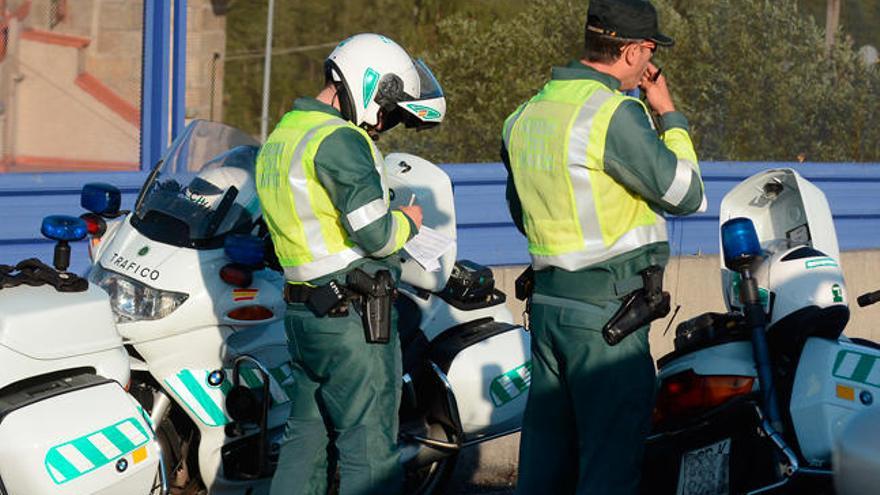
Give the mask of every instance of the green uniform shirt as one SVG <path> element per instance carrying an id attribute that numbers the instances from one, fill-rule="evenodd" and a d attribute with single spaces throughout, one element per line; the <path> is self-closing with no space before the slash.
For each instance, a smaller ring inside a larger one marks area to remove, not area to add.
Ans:
<path id="1" fill-rule="evenodd" d="M 319 147 L 314 159 L 315 168 L 318 179 L 327 191 L 334 206 L 344 218 L 347 214 L 372 201 L 383 197 L 384 192 L 380 177 L 375 170 L 373 155 L 369 143 L 354 129 L 340 128 L 326 137 Z M 367 253 L 377 251 L 385 245 L 392 233 L 393 218 L 390 211 L 384 217 L 356 231 L 347 228 L 350 239 Z M 370 273 L 380 269 L 391 269 L 397 279 L 400 270 L 398 255 L 392 255 L 380 260 L 365 257 L 353 263 L 345 269 L 309 282 L 320 286 L 331 279 L 344 280 L 344 274 L 354 268 L 359 267 Z M 335 108 L 312 98 L 298 98 L 293 105 L 294 110 L 323 112 L 339 118 L 345 118 Z M 419 231 L 412 220 L 407 217 L 410 225 L 410 239 Z"/>
<path id="2" fill-rule="evenodd" d="M 637 101 L 624 101 L 611 117 L 604 155 L 605 172 L 633 193 L 638 194 L 656 210 L 676 214 L 688 214 L 699 210 L 703 197 L 702 183 L 694 181 L 683 200 L 675 207 L 662 199 L 676 171 L 677 157 L 659 137 L 643 107 Z M 666 241 L 645 246 L 577 271 L 566 271 L 555 267 L 536 272 L 535 291 L 552 296 L 594 302 L 615 298 L 614 283 L 635 277 L 650 265 L 665 265 L 669 257 L 669 246 Z M 595 70 L 576 60 L 565 67 L 553 68 L 552 78 L 558 80 L 583 79 L 595 80 L 616 91 L 621 83 L 614 77 Z M 501 157 L 508 171 L 507 191 L 506 195 L 511 215 L 518 229 L 525 234 L 522 222 L 522 209 L 510 169 L 510 160 L 506 149 L 502 143 Z M 660 118 L 665 132 L 676 127 L 688 132 L 687 119 L 680 112 L 668 112 Z"/>

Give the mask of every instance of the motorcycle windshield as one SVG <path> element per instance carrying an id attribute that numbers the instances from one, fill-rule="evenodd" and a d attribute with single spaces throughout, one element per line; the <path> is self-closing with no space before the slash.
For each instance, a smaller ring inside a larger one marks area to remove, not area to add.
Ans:
<path id="1" fill-rule="evenodd" d="M 197 120 L 189 124 L 173 143 L 147 179 L 136 204 L 132 224 L 147 237 L 157 241 L 180 246 L 196 247 L 216 247 L 224 234 L 247 228 L 257 219 L 259 209 L 254 180 L 255 163 L 260 143 L 244 132 L 221 123 Z"/>

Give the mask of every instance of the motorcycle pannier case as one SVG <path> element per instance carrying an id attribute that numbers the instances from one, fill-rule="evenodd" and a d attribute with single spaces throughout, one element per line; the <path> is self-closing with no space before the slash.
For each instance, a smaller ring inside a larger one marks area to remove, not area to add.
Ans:
<path id="1" fill-rule="evenodd" d="M 754 272 L 768 317 L 768 333 L 772 345 L 801 342 L 807 337 L 815 335 L 834 339 L 841 333 L 849 318 L 849 313 L 837 239 L 830 207 L 823 192 L 791 169 L 774 169 L 757 174 L 739 184 L 723 198 L 720 210 L 720 222 L 739 217 L 749 218 L 755 225 L 765 257 Z M 722 261 L 722 284 L 728 309 L 735 311 L 742 309 L 739 299 L 739 275 L 725 268 Z"/>
<path id="2" fill-rule="evenodd" d="M 80 495 L 84 494 L 119 495 L 149 494 L 157 478 L 160 454 L 153 432 L 142 411 L 117 382 L 88 374 L 58 379 L 5 393 L 0 398 L 0 482 L 8 495 Z"/>

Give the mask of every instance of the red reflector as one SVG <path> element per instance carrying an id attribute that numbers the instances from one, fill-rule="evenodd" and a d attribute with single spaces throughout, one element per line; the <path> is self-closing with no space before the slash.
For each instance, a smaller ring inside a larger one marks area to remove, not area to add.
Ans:
<path id="1" fill-rule="evenodd" d="M 220 270 L 220 278 L 228 284 L 244 288 L 250 286 L 253 280 L 252 271 L 244 266 L 236 264 L 227 264 Z"/>
<path id="2" fill-rule="evenodd" d="M 654 424 L 661 422 L 695 415 L 721 405 L 736 397 L 750 394 L 756 378 L 745 376 L 698 375 L 694 371 L 689 370 L 674 375 L 664 380 L 659 391 L 653 416 Z"/>
<path id="3" fill-rule="evenodd" d="M 253 306 L 247 306 L 235 309 L 228 312 L 227 315 L 230 319 L 245 321 L 257 321 L 270 319 L 274 316 L 273 312 L 264 306 L 255 305 Z"/>
<path id="4" fill-rule="evenodd" d="M 99 215 L 92 213 L 85 213 L 79 217 L 86 223 L 89 235 L 100 238 L 106 231 L 106 222 Z"/>

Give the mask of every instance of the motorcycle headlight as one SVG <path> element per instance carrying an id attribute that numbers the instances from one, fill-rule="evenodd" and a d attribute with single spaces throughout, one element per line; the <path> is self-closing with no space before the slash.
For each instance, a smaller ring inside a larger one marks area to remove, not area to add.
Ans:
<path id="1" fill-rule="evenodd" d="M 109 294 L 111 305 L 117 323 L 122 323 L 145 320 L 155 320 L 163 318 L 169 315 L 188 299 L 188 294 L 155 289 L 133 279 L 118 273 L 103 269 L 99 264 L 92 268 L 90 277 L 91 282 L 99 286 Z"/>

